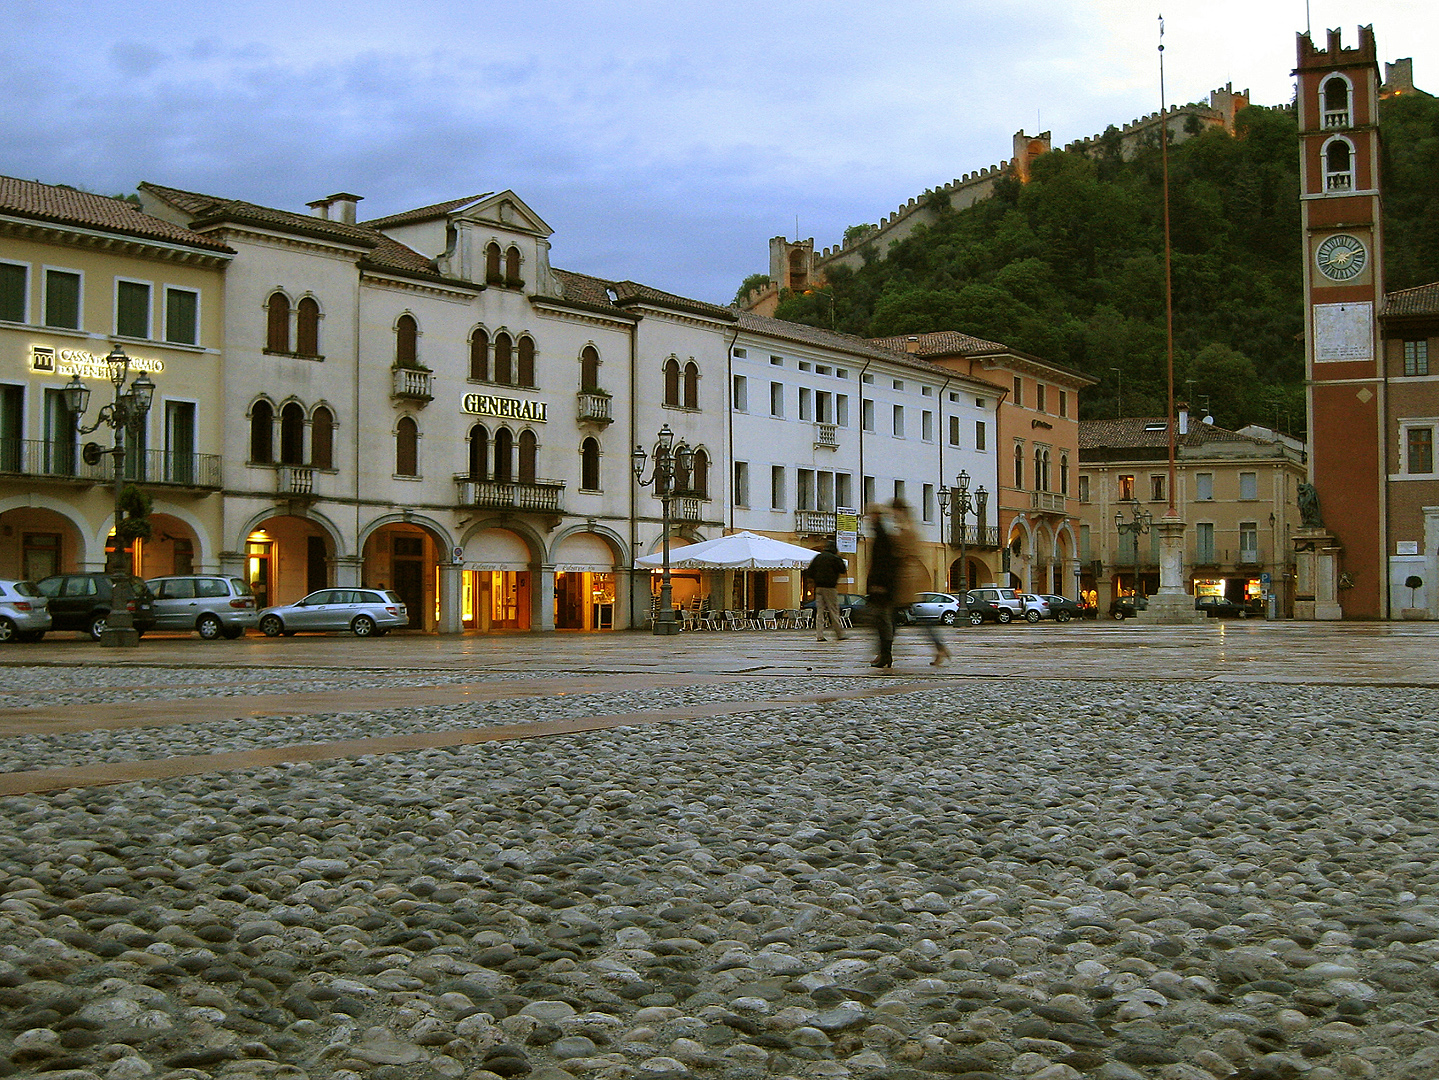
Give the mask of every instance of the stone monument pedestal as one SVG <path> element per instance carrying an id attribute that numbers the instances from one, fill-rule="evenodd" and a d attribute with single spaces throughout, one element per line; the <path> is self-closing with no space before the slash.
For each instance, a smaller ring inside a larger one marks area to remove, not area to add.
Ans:
<path id="1" fill-rule="evenodd" d="M 1160 587 L 1158 592 L 1148 598 L 1148 607 L 1136 612 L 1136 621 L 1141 623 L 1174 625 L 1201 624 L 1207 621 L 1206 613 L 1195 609 L 1195 598 L 1184 590 L 1183 562 L 1185 521 L 1176 515 L 1166 515 L 1152 525 L 1160 531 Z"/>
<path id="2" fill-rule="evenodd" d="M 1296 531 L 1293 537 L 1296 555 L 1296 587 L 1294 607 L 1295 620 L 1341 620 L 1344 612 L 1338 598 L 1338 585 L 1343 548 L 1336 537 L 1322 526 L 1305 526 Z"/>

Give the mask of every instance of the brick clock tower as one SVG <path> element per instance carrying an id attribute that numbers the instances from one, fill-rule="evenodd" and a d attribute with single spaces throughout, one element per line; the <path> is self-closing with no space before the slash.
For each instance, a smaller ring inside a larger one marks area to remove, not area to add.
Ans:
<path id="1" fill-rule="evenodd" d="M 1316 49 L 1307 33 L 1298 36 L 1297 95 L 1306 310 L 1306 361 L 1311 481 L 1317 494 L 1319 523 L 1311 512 L 1296 536 L 1296 618 L 1383 619 L 1388 576 L 1385 546 L 1383 424 L 1385 413 L 1378 317 L 1384 294 L 1380 187 L 1379 70 L 1372 26 L 1361 27 L 1356 48 L 1342 49 L 1340 31 L 1329 30 L 1326 50 Z"/>

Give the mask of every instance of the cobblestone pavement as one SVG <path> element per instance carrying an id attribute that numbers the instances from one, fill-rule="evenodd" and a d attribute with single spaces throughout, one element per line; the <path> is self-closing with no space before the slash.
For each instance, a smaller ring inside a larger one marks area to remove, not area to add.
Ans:
<path id="1" fill-rule="evenodd" d="M 84 1080 L 243 1078 L 382 1080 L 837 1077 L 900 1078 L 1433 1080 L 1439 1072 L 1439 634 L 1427 627 L 1236 622 L 1173 629 L 1110 623 L 954 630 L 952 664 L 933 669 L 916 632 L 903 633 L 894 674 L 869 670 L 869 641 L 819 644 L 798 631 L 736 634 L 245 639 L 234 643 L 147 637 L 138 650 L 104 650 L 65 636 L 0 651 L 0 1074 Z"/>

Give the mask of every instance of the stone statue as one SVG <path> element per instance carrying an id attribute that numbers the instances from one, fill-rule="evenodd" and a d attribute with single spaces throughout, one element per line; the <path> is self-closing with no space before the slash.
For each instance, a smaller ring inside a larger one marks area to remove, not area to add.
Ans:
<path id="1" fill-rule="evenodd" d="M 1301 483 L 1297 490 L 1298 507 L 1300 512 L 1302 525 L 1306 527 L 1323 527 L 1317 491 L 1314 485 L 1307 483 Z"/>

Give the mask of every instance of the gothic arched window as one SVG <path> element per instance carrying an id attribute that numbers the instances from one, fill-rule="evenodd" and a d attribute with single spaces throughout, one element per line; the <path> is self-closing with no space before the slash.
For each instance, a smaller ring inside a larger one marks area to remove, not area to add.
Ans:
<path id="1" fill-rule="evenodd" d="M 267 337 L 266 350 L 274 352 L 290 352 L 290 300 L 280 291 L 271 295 L 267 303 Z"/>
<path id="2" fill-rule="evenodd" d="M 268 401 L 261 399 L 252 405 L 250 413 L 250 461 L 257 463 L 269 463 L 273 461 L 273 408 Z"/>
<path id="3" fill-rule="evenodd" d="M 282 407 L 280 417 L 280 460 L 281 464 L 298 465 L 304 461 L 303 451 L 304 410 L 298 402 L 288 402 Z"/>
<path id="4" fill-rule="evenodd" d="M 400 418 L 396 426 L 395 469 L 396 474 L 402 476 L 418 476 L 418 426 L 413 418 L 405 416 Z"/>
<path id="5" fill-rule="evenodd" d="M 489 336 L 483 328 L 475 328 L 470 340 L 470 363 L 469 378 L 477 380 L 488 381 L 490 376 L 489 363 Z"/>
<path id="6" fill-rule="evenodd" d="M 333 436 L 334 420 L 332 412 L 326 406 L 319 406 L 313 411 L 311 419 L 311 463 L 315 468 L 328 469 L 333 468 Z"/>
<path id="7" fill-rule="evenodd" d="M 318 303 L 311 297 L 303 297 L 297 305 L 296 332 L 296 351 L 300 356 L 315 357 L 320 355 L 318 341 L 320 312 Z"/>
<path id="8" fill-rule="evenodd" d="M 595 438 L 589 437 L 582 442 L 581 449 L 581 488 L 590 491 L 600 491 L 599 444 Z"/>
<path id="9" fill-rule="evenodd" d="M 698 386 L 699 370 L 697 364 L 691 360 L 684 368 L 683 383 L 683 407 L 694 409 L 698 409 Z"/>
<path id="10" fill-rule="evenodd" d="M 537 476 L 537 458 L 538 454 L 537 439 L 533 431 L 527 429 L 521 432 L 518 441 L 518 480 L 522 483 L 534 483 Z"/>

